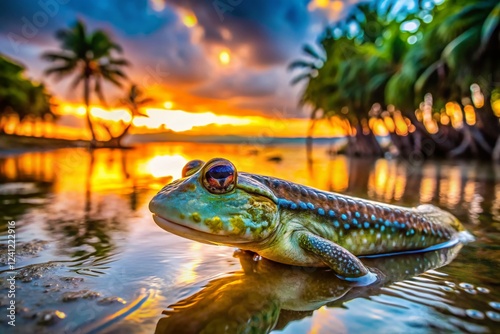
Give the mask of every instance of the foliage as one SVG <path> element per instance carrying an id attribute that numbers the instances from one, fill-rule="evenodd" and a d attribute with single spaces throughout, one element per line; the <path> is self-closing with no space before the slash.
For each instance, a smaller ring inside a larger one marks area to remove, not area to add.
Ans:
<path id="1" fill-rule="evenodd" d="M 89 107 L 92 91 L 96 93 L 101 102 L 105 104 L 104 94 L 102 89 L 103 83 L 106 81 L 121 87 L 121 81 L 127 77 L 121 68 L 130 64 L 123 58 L 115 58 L 114 53 L 122 53 L 122 48 L 116 43 L 111 38 L 108 34 L 101 30 L 97 30 L 91 33 L 87 32 L 86 26 L 82 21 L 78 21 L 74 26 L 69 29 L 62 29 L 57 32 L 56 37 L 60 42 L 61 51 L 53 52 L 47 52 L 42 55 L 42 58 L 55 64 L 44 72 L 49 75 L 54 75 L 57 79 L 61 79 L 71 75 L 76 75 L 70 87 L 75 88 L 82 83 L 83 87 L 83 96 L 87 111 L 87 123 L 92 136 L 94 142 L 96 137 L 90 116 Z"/>
<path id="2" fill-rule="evenodd" d="M 299 68 L 305 70 L 293 79 L 292 83 L 307 81 L 300 103 L 311 106 L 312 125 L 319 118 L 339 118 L 348 122 L 352 134 L 350 148 L 354 154 L 379 154 L 381 150 L 374 134 L 380 134 L 382 124 L 400 154 L 422 153 L 422 139 L 433 140 L 436 151 L 456 155 L 469 153 L 480 156 L 491 156 L 495 143 L 500 144 L 500 129 L 498 119 L 492 108 L 493 93 L 499 84 L 500 67 L 498 61 L 500 33 L 500 6 L 496 0 L 467 1 L 463 0 L 448 0 L 438 5 L 433 2 L 408 2 L 401 8 L 401 2 L 382 1 L 369 4 L 363 3 L 356 5 L 344 20 L 326 28 L 319 38 L 319 51 L 310 52 L 314 49 L 309 46 L 304 50 L 309 60 L 293 62 L 289 68 L 293 70 Z"/>
<path id="3" fill-rule="evenodd" d="M 43 84 L 34 82 L 25 77 L 24 73 L 25 69 L 22 65 L 18 64 L 4 56 L 0 55 L 0 133 L 4 131 L 4 127 L 8 118 L 15 115 L 18 119 L 19 123 L 30 121 L 34 122 L 39 121 L 50 121 L 55 119 L 55 116 L 51 109 L 50 96 L 47 92 Z"/>
<path id="4" fill-rule="evenodd" d="M 118 136 L 112 138 L 112 141 L 116 141 L 117 146 L 122 146 L 121 142 L 123 138 L 127 135 L 133 123 L 134 117 L 139 116 L 148 117 L 148 115 L 141 112 L 141 108 L 155 101 L 146 95 L 141 88 L 136 85 L 137 84 L 132 84 L 127 92 L 123 98 L 119 100 L 119 103 L 124 106 L 127 107 L 131 115 L 130 121 Z"/>

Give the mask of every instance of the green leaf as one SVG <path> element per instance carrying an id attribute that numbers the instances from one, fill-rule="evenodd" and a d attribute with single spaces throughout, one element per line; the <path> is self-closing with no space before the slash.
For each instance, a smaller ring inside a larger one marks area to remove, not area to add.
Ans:
<path id="1" fill-rule="evenodd" d="M 473 54 L 479 39 L 480 28 L 479 26 L 475 26 L 467 30 L 452 41 L 445 47 L 442 53 L 442 57 L 446 62 L 450 68 L 456 70 L 459 66 L 461 61 L 469 61 Z"/>
<path id="2" fill-rule="evenodd" d="M 311 75 L 309 73 L 305 73 L 300 75 L 299 75 L 293 78 L 290 83 L 292 84 L 290 85 L 294 85 L 305 79 L 311 79 Z"/>
<path id="3" fill-rule="evenodd" d="M 427 68 L 419 77 L 416 81 L 414 87 L 416 93 L 419 94 L 422 92 L 425 85 L 428 81 L 434 72 L 441 66 L 442 66 L 442 60 L 438 60 Z"/>
<path id="4" fill-rule="evenodd" d="M 491 40 L 493 34 L 499 25 L 500 19 L 500 3 L 498 3 L 493 9 L 486 19 L 482 27 L 481 36 L 480 55 L 486 49 Z"/>
<path id="5" fill-rule="evenodd" d="M 311 56 L 312 58 L 323 61 L 325 60 L 313 47 L 308 44 L 307 44 L 303 46 L 303 51 L 307 54 Z"/>
<path id="6" fill-rule="evenodd" d="M 288 70 L 293 70 L 297 68 L 305 68 L 314 69 L 318 69 L 314 63 L 312 62 L 305 61 L 301 60 L 296 60 L 298 61 L 294 61 L 288 65 Z"/>

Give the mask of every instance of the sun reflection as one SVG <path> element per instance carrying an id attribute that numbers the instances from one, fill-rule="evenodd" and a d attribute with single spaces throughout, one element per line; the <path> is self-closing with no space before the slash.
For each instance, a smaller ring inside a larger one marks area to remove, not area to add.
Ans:
<path id="1" fill-rule="evenodd" d="M 202 260 L 202 256 L 201 252 L 203 249 L 201 244 L 197 243 L 191 243 L 189 251 L 190 254 L 197 254 L 197 256 L 191 256 L 191 260 L 181 265 L 180 273 L 177 277 L 177 283 L 183 284 L 187 284 L 195 282 L 198 276 L 196 270 L 201 262 Z"/>
<path id="2" fill-rule="evenodd" d="M 420 203 L 426 203 L 431 202 L 434 196 L 435 191 L 436 187 L 436 170 L 435 166 L 430 166 L 424 169 L 423 175 L 420 186 Z"/>
<path id="3" fill-rule="evenodd" d="M 188 161 L 185 157 L 177 154 L 173 155 L 159 155 L 154 157 L 149 160 L 144 164 L 140 164 L 139 167 L 140 170 L 145 170 L 154 177 L 158 178 L 167 176 L 171 176 L 175 179 L 180 178 L 182 169 Z"/>
<path id="4" fill-rule="evenodd" d="M 324 306 L 315 311 L 314 316 L 311 320 L 311 326 L 307 334 L 316 334 L 325 332 L 346 333 L 347 329 L 343 323 L 342 319 L 339 319 L 336 314 L 329 311 L 326 306 Z"/>
<path id="5" fill-rule="evenodd" d="M 348 188 L 349 184 L 348 162 L 345 156 L 340 156 L 332 159 L 331 164 L 332 177 L 332 181 L 331 188 L 332 186 L 332 191 L 336 192 L 340 192 L 344 191 Z"/>
<path id="6" fill-rule="evenodd" d="M 455 208 L 460 201 L 462 181 L 460 168 L 456 166 L 452 166 L 443 173 L 443 177 L 440 181 L 440 185 L 439 186 L 440 190 L 439 197 L 440 202 L 448 208 L 451 209 Z"/>

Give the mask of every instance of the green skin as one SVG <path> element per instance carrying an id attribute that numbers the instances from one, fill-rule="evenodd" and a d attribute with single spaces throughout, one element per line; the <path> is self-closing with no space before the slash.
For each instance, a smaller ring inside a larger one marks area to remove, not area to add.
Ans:
<path id="1" fill-rule="evenodd" d="M 203 180 L 207 167 L 215 162 L 231 162 L 217 157 L 204 164 L 200 161 L 189 162 L 184 169 L 184 177 L 167 185 L 151 200 L 149 207 L 155 221 L 160 227 L 174 234 L 203 243 L 232 246 L 255 252 L 267 259 L 286 264 L 299 266 L 322 267 L 328 266 L 341 278 L 349 280 L 362 280 L 373 281 L 374 277 L 358 258 L 405 252 L 419 252 L 449 246 L 461 241 L 470 241 L 471 237 L 453 215 L 432 205 L 422 205 L 416 208 L 408 208 L 380 203 L 323 191 L 275 178 L 239 172 L 233 189 L 227 193 L 217 194 L 208 191 L 204 185 Z"/>

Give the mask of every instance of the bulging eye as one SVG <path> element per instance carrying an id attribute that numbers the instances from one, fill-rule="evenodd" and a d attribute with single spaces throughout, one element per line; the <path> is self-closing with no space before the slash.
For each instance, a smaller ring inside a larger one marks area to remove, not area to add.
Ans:
<path id="1" fill-rule="evenodd" d="M 225 159 L 214 159 L 209 161 L 204 168 L 203 179 L 203 183 L 206 189 L 211 192 L 216 194 L 220 194 L 227 193 L 233 190 L 236 184 L 237 178 L 237 172 L 235 166 L 229 161 Z"/>
<path id="2" fill-rule="evenodd" d="M 183 168 L 182 173 L 182 177 L 186 177 L 191 175 L 197 172 L 204 164 L 204 162 L 200 160 L 190 160 Z"/>

